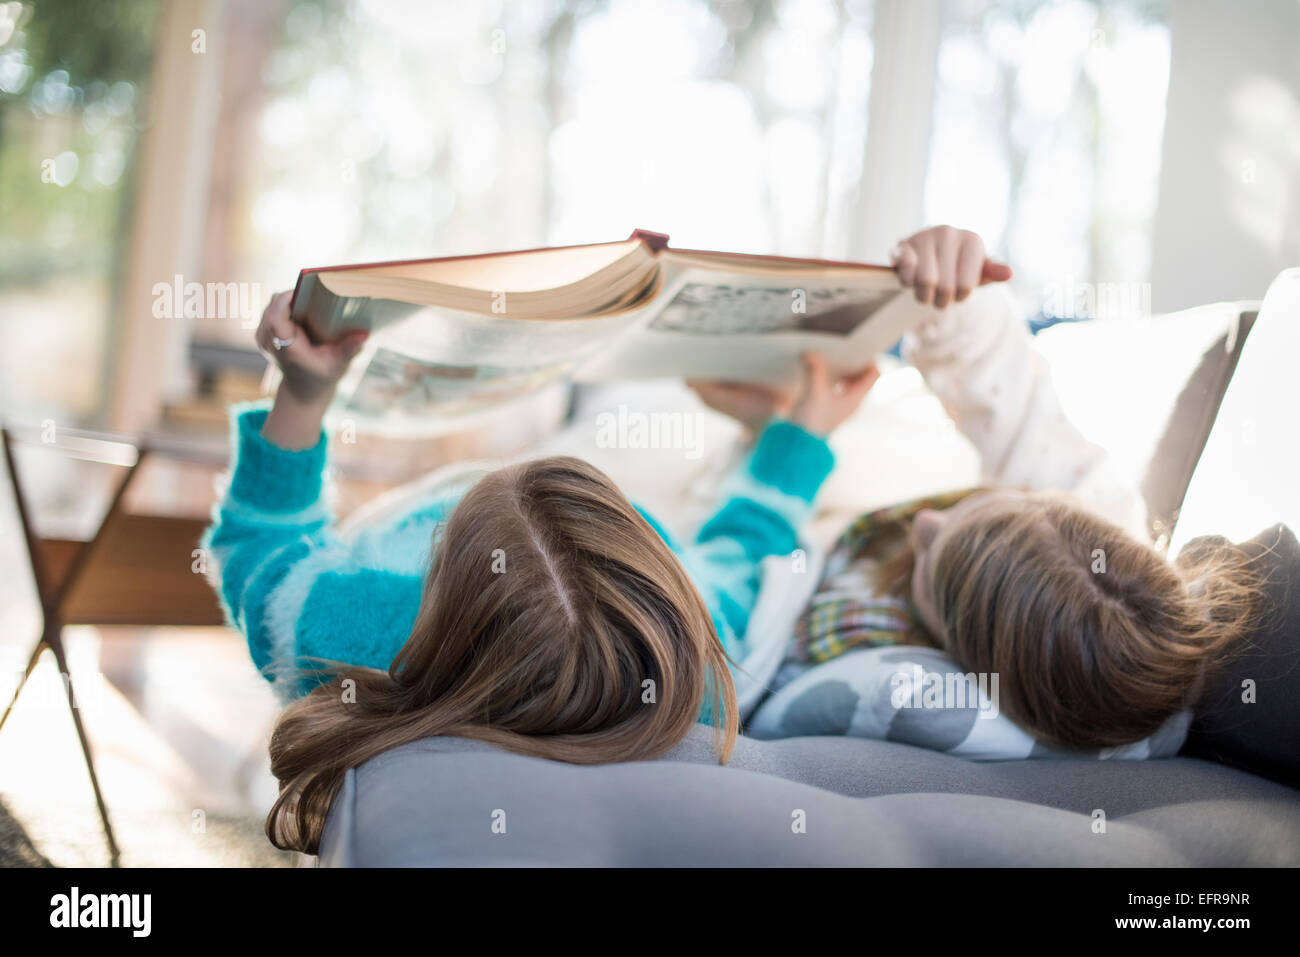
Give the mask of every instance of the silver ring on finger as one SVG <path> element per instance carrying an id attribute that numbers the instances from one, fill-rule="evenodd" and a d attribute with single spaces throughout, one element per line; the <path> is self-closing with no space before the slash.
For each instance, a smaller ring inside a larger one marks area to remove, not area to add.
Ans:
<path id="1" fill-rule="evenodd" d="M 271 342 L 276 351 L 280 351 L 290 346 L 294 341 L 293 337 L 285 339 L 280 338 L 277 336 L 272 336 Z"/>

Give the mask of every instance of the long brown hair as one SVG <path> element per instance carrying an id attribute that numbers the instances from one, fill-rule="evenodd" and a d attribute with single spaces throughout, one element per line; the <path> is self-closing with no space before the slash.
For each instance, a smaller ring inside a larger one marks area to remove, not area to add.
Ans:
<path id="1" fill-rule="evenodd" d="M 999 675 L 1002 710 L 1046 742 L 1068 748 L 1110 747 L 1143 739 L 1177 711 L 1189 705 L 1207 671 L 1224 658 L 1251 625 L 1258 603 L 1258 584 L 1248 570 L 1248 557 L 1223 539 L 1183 550 L 1175 563 L 1136 537 L 1057 494 L 1029 493 L 1012 497 L 989 497 L 971 506 L 936 538 L 930 562 L 934 604 L 944 628 L 943 645 L 965 670 Z"/>
<path id="2" fill-rule="evenodd" d="M 659 757 L 683 739 L 708 701 L 716 730 L 715 745 L 720 761 L 728 759 L 737 735 L 737 703 L 724 652 L 701 596 L 672 552 L 605 474 L 577 458 L 553 457 L 526 462 L 490 474 L 468 491 L 439 534 L 420 609 L 411 635 L 388 671 L 332 667 L 333 679 L 287 707 L 277 722 L 270 743 L 271 767 L 282 789 L 265 822 L 268 836 L 276 846 L 316 853 L 327 813 L 348 769 L 401 744 L 436 735 L 468 737 L 519 753 L 583 765 Z"/>

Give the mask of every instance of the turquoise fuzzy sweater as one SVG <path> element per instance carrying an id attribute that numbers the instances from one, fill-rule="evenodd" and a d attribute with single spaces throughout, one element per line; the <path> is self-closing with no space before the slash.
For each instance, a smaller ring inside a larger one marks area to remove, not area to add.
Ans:
<path id="1" fill-rule="evenodd" d="M 284 701 L 307 692 L 317 679 L 290 676 L 294 667 L 312 667 L 311 657 L 387 670 L 411 632 L 421 600 L 434 530 L 456 504 L 454 499 L 435 499 L 414 504 L 406 512 L 343 539 L 323 496 L 328 447 L 324 433 L 311 449 L 287 452 L 260 436 L 267 408 L 247 405 L 233 411 L 233 454 L 229 485 L 214 508 L 212 523 L 202 540 L 229 624 L 246 636 L 251 657 Z M 727 483 L 720 505 L 690 543 L 677 543 L 653 517 L 641 511 L 678 556 L 705 599 L 722 646 L 733 661 L 742 662 L 747 650 L 745 634 L 760 585 L 760 563 L 765 557 L 795 550 L 799 529 L 811 515 L 813 499 L 833 467 L 833 455 L 824 440 L 787 421 L 774 421 L 762 432 L 747 459 Z"/>

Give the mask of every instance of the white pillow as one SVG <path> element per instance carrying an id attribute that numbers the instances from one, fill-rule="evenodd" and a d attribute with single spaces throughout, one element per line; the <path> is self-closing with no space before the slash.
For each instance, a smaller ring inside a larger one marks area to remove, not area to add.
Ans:
<path id="1" fill-rule="evenodd" d="M 1139 759 L 1172 756 L 1181 748 L 1191 721 L 1190 711 L 1179 712 L 1147 739 L 1120 747 L 1088 751 L 1070 751 L 1047 746 L 1012 722 L 998 707 L 1000 683 L 990 676 L 965 675 L 942 651 L 918 646 L 886 646 L 854 651 L 808 669 L 784 685 L 757 708 L 744 731 L 755 738 L 841 735 L 881 739 L 940 751 L 973 760 L 1012 760 L 1030 758 L 1088 757 L 1099 759 Z"/>

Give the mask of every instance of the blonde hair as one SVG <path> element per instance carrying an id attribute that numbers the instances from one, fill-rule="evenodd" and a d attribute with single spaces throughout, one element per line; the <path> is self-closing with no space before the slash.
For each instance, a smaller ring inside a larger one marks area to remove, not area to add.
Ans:
<path id="1" fill-rule="evenodd" d="M 492 473 L 473 487 L 453 511 L 439 537 L 413 632 L 387 672 L 338 666 L 331 680 L 289 706 L 276 723 L 270 746 L 272 771 L 280 783 L 280 794 L 266 820 L 266 835 L 279 847 L 316 853 L 328 811 L 347 770 L 397 746 L 438 734 L 476 739 L 517 753 L 583 765 L 659 757 L 685 738 L 707 699 L 712 710 L 717 756 L 725 763 L 737 736 L 737 703 L 728 665 L 707 607 L 672 551 L 605 474 L 579 459 L 556 457 L 527 462 Z M 345 696 L 344 679 L 356 682 Z"/>

